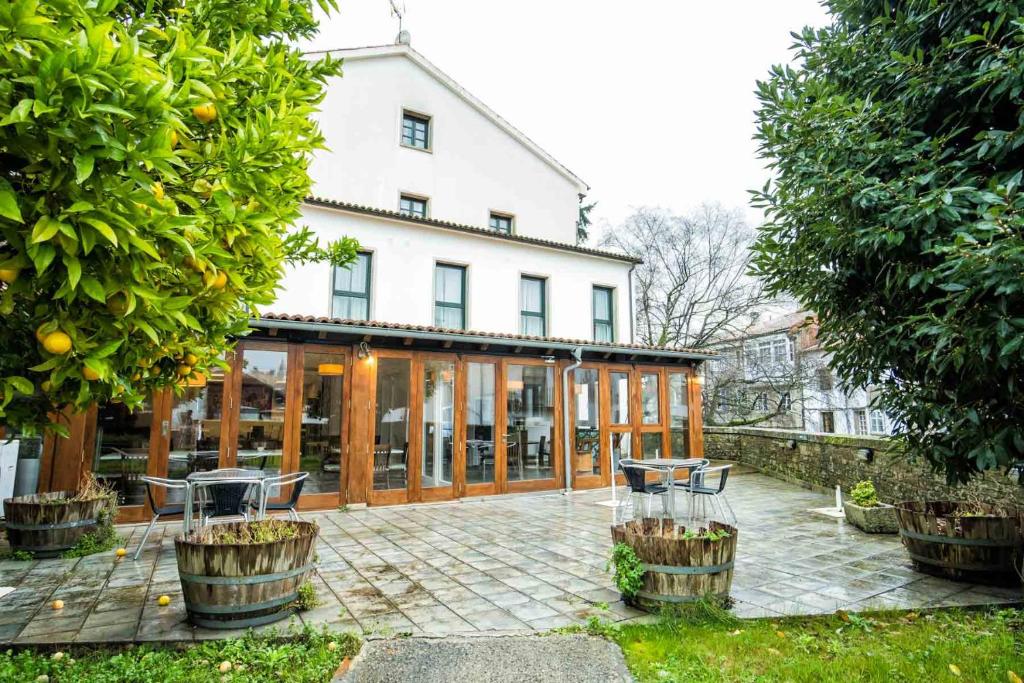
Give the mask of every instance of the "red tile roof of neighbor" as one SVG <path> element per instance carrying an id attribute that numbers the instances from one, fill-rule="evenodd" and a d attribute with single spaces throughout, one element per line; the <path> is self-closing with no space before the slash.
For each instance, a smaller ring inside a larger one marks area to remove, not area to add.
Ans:
<path id="1" fill-rule="evenodd" d="M 273 322 L 288 322 L 352 328 L 360 333 L 367 330 L 409 333 L 411 337 L 417 333 L 450 336 L 455 340 L 462 339 L 469 342 L 494 343 L 515 346 L 517 342 L 532 343 L 537 346 L 548 344 L 561 347 L 578 346 L 591 350 L 624 353 L 636 352 L 696 359 L 706 359 L 718 357 L 715 352 L 703 349 L 606 342 L 555 337 L 547 337 L 445 328 L 430 326 L 313 316 L 272 313 L 264 313 L 258 318 L 252 319 L 252 325 L 274 327 Z M 403 336 L 400 334 L 391 334 L 387 336 Z"/>
<path id="2" fill-rule="evenodd" d="M 543 239 L 499 232 L 492 229 L 463 224 L 431 218 L 421 218 L 404 214 L 396 211 L 362 205 L 321 197 L 307 197 L 306 204 L 398 220 L 405 222 L 452 230 L 497 239 L 572 252 L 635 264 L 642 263 L 642 259 L 630 255 Z"/>

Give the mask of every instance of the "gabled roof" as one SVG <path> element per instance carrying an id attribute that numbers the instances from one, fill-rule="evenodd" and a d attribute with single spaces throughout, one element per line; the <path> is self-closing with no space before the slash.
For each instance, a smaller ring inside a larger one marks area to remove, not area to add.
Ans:
<path id="1" fill-rule="evenodd" d="M 419 53 L 406 44 L 388 45 L 342 49 L 310 51 L 305 54 L 329 54 L 340 57 L 347 61 L 353 61 L 387 57 L 402 57 L 407 58 L 498 127 L 512 137 L 559 173 L 577 185 L 579 192 L 585 194 L 590 188 L 588 184 L 551 156 L 523 133 L 470 93 Z"/>
<path id="2" fill-rule="evenodd" d="M 463 232 L 489 238 L 578 253 L 590 256 L 620 261 L 633 264 L 642 263 L 641 259 L 631 255 L 579 246 L 561 242 L 519 235 L 504 233 L 492 229 L 429 218 L 421 218 L 386 209 L 361 205 L 322 197 L 307 197 L 305 203 L 309 205 L 330 208 L 348 212 L 381 217 L 403 222 Z"/>
<path id="3" fill-rule="evenodd" d="M 420 339 L 447 342 L 445 348 L 450 348 L 454 343 L 539 350 L 566 351 L 579 347 L 586 353 L 596 355 L 636 356 L 662 359 L 699 361 L 718 357 L 717 353 L 707 349 L 600 342 L 586 340 L 454 329 L 420 325 L 274 313 L 264 313 L 258 318 L 250 318 L 250 327 L 304 330 L 347 335 L 362 338 Z"/>

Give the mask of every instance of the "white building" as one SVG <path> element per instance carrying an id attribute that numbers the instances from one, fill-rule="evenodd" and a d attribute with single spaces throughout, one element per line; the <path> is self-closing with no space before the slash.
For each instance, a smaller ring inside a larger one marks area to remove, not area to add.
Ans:
<path id="1" fill-rule="evenodd" d="M 377 321 L 487 332 L 631 343 L 631 272 L 636 260 L 624 255 L 575 246 L 579 202 L 589 188 L 583 181 L 406 44 L 334 51 L 344 62 L 344 76 L 330 81 L 319 121 L 330 150 L 316 153 L 311 169 L 314 197 L 304 207 L 304 220 L 325 242 L 345 234 L 360 240 L 361 260 L 353 270 L 333 272 L 328 264 L 303 265 L 288 272 L 274 310 L 295 315 Z"/>

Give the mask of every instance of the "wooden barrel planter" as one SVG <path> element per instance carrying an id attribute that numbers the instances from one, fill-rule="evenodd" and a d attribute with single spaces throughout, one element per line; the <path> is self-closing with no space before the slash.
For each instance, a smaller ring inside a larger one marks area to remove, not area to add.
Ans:
<path id="1" fill-rule="evenodd" d="M 1024 556 L 1024 517 L 1020 511 L 1008 511 L 992 505 L 959 503 L 950 501 L 931 501 L 927 502 L 904 502 L 897 504 L 896 509 L 902 542 L 918 571 L 959 581 L 1001 585 L 1017 585 L 1022 581 L 1016 569 Z"/>
<path id="2" fill-rule="evenodd" d="M 684 527 L 675 527 L 671 519 L 644 518 L 616 525 L 611 528 L 613 543 L 623 543 L 631 547 L 644 566 L 643 587 L 633 596 L 625 596 L 626 602 L 646 610 L 655 611 L 666 605 L 694 602 L 706 597 L 727 598 L 731 588 L 738 532 L 735 527 L 712 521 L 706 530 L 718 533 L 727 532 L 729 536 L 715 540 L 701 536 L 702 528 L 696 537 L 686 538 Z"/>
<path id="3" fill-rule="evenodd" d="M 187 538 L 175 538 L 176 559 L 188 618 L 194 625 L 216 629 L 244 628 L 274 622 L 292 615 L 300 587 L 314 569 L 315 544 L 318 526 L 312 522 L 272 520 L 275 524 L 286 524 L 295 527 L 295 534 L 290 537 L 263 543 L 218 543 L 210 541 L 210 528 L 198 531 Z M 230 531 L 243 525 L 262 524 L 266 522 L 241 522 L 217 525 Z"/>
<path id="4" fill-rule="evenodd" d="M 74 547 L 83 536 L 97 530 L 101 513 L 111 502 L 109 498 L 99 497 L 81 500 L 76 498 L 76 491 L 59 491 L 4 499 L 6 535 L 12 551 L 25 551 L 38 558 L 56 557 Z"/>

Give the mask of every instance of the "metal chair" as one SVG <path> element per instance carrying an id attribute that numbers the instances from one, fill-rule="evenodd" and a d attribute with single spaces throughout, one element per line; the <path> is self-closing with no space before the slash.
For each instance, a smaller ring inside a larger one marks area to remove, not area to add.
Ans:
<path id="1" fill-rule="evenodd" d="M 160 487 L 170 490 L 176 489 L 185 490 L 188 486 L 185 481 L 151 476 L 144 476 L 140 478 L 145 485 L 147 495 L 153 516 L 141 539 L 133 556 L 133 561 L 138 559 L 151 532 L 161 516 L 184 514 L 185 507 L 184 503 L 175 503 L 158 506 L 153 495 L 153 487 Z"/>
<path id="2" fill-rule="evenodd" d="M 378 478 L 382 479 L 385 487 L 390 489 L 390 483 L 388 479 L 390 454 L 391 449 L 390 444 L 379 445 L 374 447 L 373 460 L 373 472 L 375 485 Z"/>
<path id="3" fill-rule="evenodd" d="M 644 494 L 647 496 L 647 517 L 651 517 L 651 507 L 654 495 L 663 495 L 671 493 L 671 488 L 662 483 L 647 483 L 646 476 L 649 471 L 661 475 L 662 471 L 651 467 L 642 465 L 639 461 L 631 459 L 623 459 L 619 461 L 619 466 L 625 477 L 630 490 L 630 500 L 635 495 L 639 495 L 642 503 Z M 667 507 L 663 497 L 663 508 Z"/>
<path id="4" fill-rule="evenodd" d="M 694 517 L 695 496 L 701 496 L 702 517 L 707 519 L 707 501 L 709 497 L 718 508 L 727 523 L 735 524 L 737 520 L 736 516 L 724 492 L 732 464 L 712 467 L 703 467 L 691 472 L 689 480 L 685 486 L 678 486 L 688 491 L 690 502 L 690 515 L 691 523 Z"/>
<path id="5" fill-rule="evenodd" d="M 262 511 L 259 510 L 259 502 L 250 500 L 250 507 L 258 512 L 261 518 L 269 511 L 288 511 L 290 519 L 299 520 L 300 518 L 296 510 L 296 506 L 305 480 L 309 477 L 309 472 L 295 472 L 264 479 L 263 484 L 267 492 L 266 498 L 260 497 L 264 500 L 270 497 L 269 491 L 274 488 L 282 488 L 289 485 L 293 487 L 290 497 L 285 502 L 266 502 Z"/>
<path id="6" fill-rule="evenodd" d="M 200 518 L 200 526 L 205 526 L 214 518 L 241 517 L 249 522 L 248 507 L 254 489 L 259 490 L 262 499 L 262 485 L 260 481 L 240 476 L 236 479 L 225 476 L 217 479 L 193 481 L 192 486 L 199 500 Z M 209 500 L 205 497 L 208 489 Z M 242 473 L 247 470 L 237 470 Z"/>

